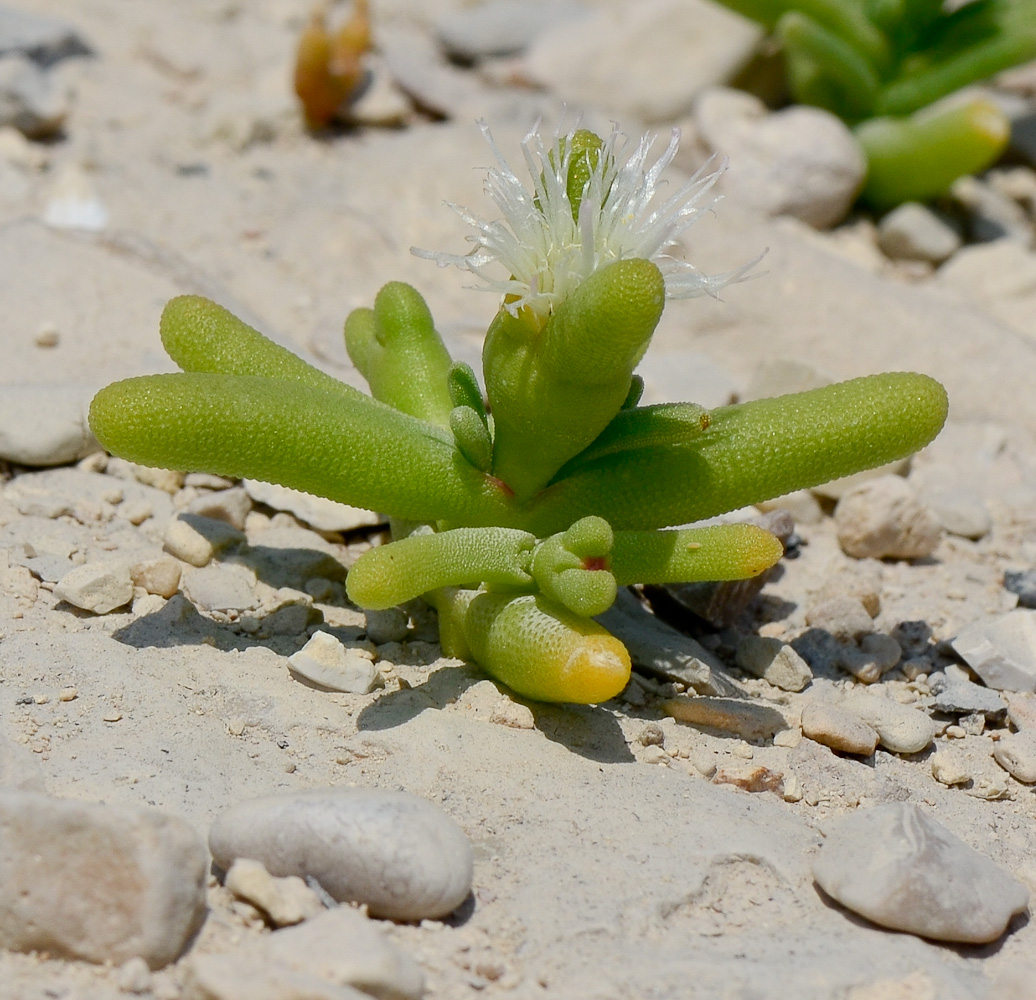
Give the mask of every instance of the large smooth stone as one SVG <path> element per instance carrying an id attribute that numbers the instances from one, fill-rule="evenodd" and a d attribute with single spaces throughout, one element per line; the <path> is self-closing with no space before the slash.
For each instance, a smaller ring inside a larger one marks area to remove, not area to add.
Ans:
<path id="1" fill-rule="evenodd" d="M 226 870 L 239 857 L 260 861 L 273 876 L 314 877 L 335 900 L 366 903 L 372 916 L 411 921 L 448 915 L 469 895 L 472 879 L 472 853 L 469 841 L 457 824 L 431 802 L 406 792 L 353 788 L 339 788 L 267 797 L 238 804 L 218 816 L 209 834 L 209 847 L 217 864 Z"/>
<path id="2" fill-rule="evenodd" d="M 840 904 L 882 926 L 938 940 L 977 944 L 994 941 L 1004 933 L 1011 918 L 1028 907 L 1029 891 L 991 860 L 970 847 L 918 807 L 909 803 L 895 803 L 853 813 L 833 826 L 813 866 L 813 875 L 820 887 Z"/>
<path id="3" fill-rule="evenodd" d="M 201 838 L 184 820 L 152 810 L 64 801 L 29 791 L 0 788 L 0 946 L 16 951 L 37 951 L 94 962 L 119 964 L 140 956 L 155 970 L 178 958 L 205 914 L 205 889 L 208 858 Z"/>

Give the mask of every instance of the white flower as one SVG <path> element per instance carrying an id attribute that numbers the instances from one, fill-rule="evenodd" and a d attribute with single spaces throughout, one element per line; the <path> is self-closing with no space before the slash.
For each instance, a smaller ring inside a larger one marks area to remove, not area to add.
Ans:
<path id="1" fill-rule="evenodd" d="M 415 255 L 469 270 L 483 282 L 483 288 L 504 294 L 504 306 L 514 315 L 527 308 L 544 322 L 555 306 L 599 268 L 621 259 L 642 258 L 652 260 L 663 274 L 667 297 L 684 298 L 715 293 L 725 285 L 742 279 L 755 261 L 725 274 L 707 276 L 690 263 L 667 254 L 689 227 L 719 199 L 707 196 L 727 164 L 709 173 L 707 163 L 666 199 L 661 199 L 662 174 L 677 152 L 680 133 L 675 128 L 665 151 L 650 168 L 646 162 L 655 137 L 647 134 L 632 150 L 626 137 L 615 128 L 604 141 L 574 212 L 567 186 L 572 156 L 572 134 L 556 130 L 548 147 L 536 125 L 521 143 L 533 190 L 525 188 L 495 143 L 485 121 L 478 123 L 500 166 L 488 169 L 485 190 L 503 213 L 503 220 L 485 221 L 457 204 L 449 206 L 478 232 L 467 239 L 475 245 L 465 256 L 411 248 Z M 510 277 L 499 277 L 499 264 Z"/>

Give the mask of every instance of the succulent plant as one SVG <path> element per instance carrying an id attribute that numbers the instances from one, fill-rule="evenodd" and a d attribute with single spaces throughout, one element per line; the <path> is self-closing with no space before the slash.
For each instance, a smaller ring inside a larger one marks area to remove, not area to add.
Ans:
<path id="1" fill-rule="evenodd" d="M 867 155 L 870 171 L 862 196 L 880 208 L 911 200 L 923 200 L 945 192 L 956 177 L 985 169 L 1000 156 L 1009 138 L 1009 124 L 1003 111 L 986 97 L 972 96 L 931 107 L 942 98 L 1014 65 L 1036 58 L 1036 5 L 1029 0 L 980 0 L 952 5 L 941 0 L 718 0 L 726 6 L 758 22 L 772 32 L 782 47 L 791 93 L 797 102 L 824 107 L 851 124 Z"/>
<path id="2" fill-rule="evenodd" d="M 438 609 L 443 649 L 473 661 L 517 692 L 534 699 L 595 704 L 620 692 L 630 676 L 630 660 L 624 645 L 595 621 L 625 584 L 750 578 L 776 563 L 783 551 L 777 538 L 752 524 L 683 525 L 909 455 L 937 435 L 946 414 L 946 394 L 936 381 L 912 372 L 874 375 L 812 391 L 707 410 L 691 402 L 639 406 L 643 383 L 635 373 L 668 298 L 712 294 L 747 270 L 709 277 L 667 252 L 709 205 L 715 174 L 700 172 L 664 199 L 659 197 L 660 176 L 676 152 L 676 133 L 662 157 L 649 166 L 650 139 L 631 147 L 617 131 L 603 140 L 587 131 L 556 132 L 549 143 L 534 129 L 522 143 L 533 186 L 526 188 L 500 153 L 486 183 L 505 220 L 486 221 L 457 209 L 478 231 L 468 255 L 418 253 L 469 269 L 504 300 L 486 335 L 483 357 L 485 395 L 470 366 L 452 362 L 422 296 L 407 284 L 389 283 L 369 309 L 355 310 L 345 322 L 346 349 L 370 386 L 373 398 L 323 373 L 206 299 L 185 296 L 169 302 L 161 321 L 162 342 L 183 373 L 144 376 L 111 384 L 94 397 L 91 428 L 109 451 L 139 463 L 271 481 L 391 515 L 393 541 L 364 553 L 348 572 L 347 595 L 360 606 L 379 610 L 422 595 Z"/>

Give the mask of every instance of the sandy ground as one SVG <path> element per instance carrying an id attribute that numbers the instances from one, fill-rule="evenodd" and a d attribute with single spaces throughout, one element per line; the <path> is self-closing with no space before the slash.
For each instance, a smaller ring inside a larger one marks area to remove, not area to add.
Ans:
<path id="1" fill-rule="evenodd" d="M 25 542 L 58 558 L 135 560 L 159 554 L 167 521 L 198 489 L 171 493 L 87 467 L 17 472 L 0 495 L 0 724 L 6 738 L 23 746 L 53 796 L 156 807 L 187 818 L 202 833 L 222 807 L 258 794 L 350 784 L 406 789 L 438 802 L 465 829 L 476 850 L 473 900 L 453 920 L 384 928 L 426 970 L 429 997 L 672 998 L 979 998 L 1036 996 L 1035 929 L 1022 917 L 996 945 L 957 948 L 878 929 L 832 903 L 815 887 L 809 868 L 828 821 L 856 807 L 903 800 L 920 802 L 956 834 L 1036 891 L 1036 799 L 993 763 L 988 733 L 952 739 L 974 768 L 970 787 L 948 788 L 931 777 L 931 752 L 849 759 L 805 739 L 758 743 L 677 724 L 657 709 L 665 686 L 638 681 L 626 696 L 594 709 L 531 705 L 532 728 L 515 728 L 509 697 L 465 664 L 438 659 L 434 625 L 421 616 L 386 668 L 387 688 L 370 695 L 329 694 L 300 685 L 285 666 L 300 637 L 256 638 L 179 600 L 96 617 L 68 607 L 24 568 Z M 72 20 L 98 53 L 56 68 L 77 92 L 64 138 L 43 148 L 47 165 L 0 214 L 0 282 L 6 383 L 96 388 L 115 377 L 172 368 L 157 339 L 162 304 L 180 292 L 204 292 L 352 382 L 340 338 L 341 320 L 391 279 L 411 280 L 423 292 L 456 354 L 472 359 L 495 302 L 465 290 L 465 278 L 409 256 L 410 245 L 460 250 L 464 231 L 442 201 L 476 204 L 488 153 L 470 119 L 310 138 L 299 124 L 285 80 L 303 9 L 285 0 L 240 5 L 193 0 L 164 5 L 82 0 L 61 6 L 28 0 L 20 6 Z M 917 368 L 942 378 L 952 394 L 951 426 L 915 464 L 910 481 L 967 492 L 990 511 L 993 529 L 977 542 L 947 535 L 933 557 L 915 564 L 849 560 L 839 551 L 831 518 L 800 527 L 804 549 L 770 585 L 747 628 L 777 620 L 790 634 L 822 595 L 871 591 L 880 597 L 879 629 L 924 619 L 939 642 L 977 618 L 1013 607 L 1002 572 L 1033 565 L 1036 483 L 1034 339 L 933 283 L 910 284 L 861 264 L 798 225 L 752 218 L 726 204 L 695 233 L 695 260 L 708 271 L 725 270 L 768 245 L 767 274 L 714 302 L 682 304 L 666 314 L 649 383 L 660 396 L 706 398 L 718 383 L 744 389 L 761 361 L 787 356 L 840 377 L 888 368 Z M 118 970 L 7 953 L 0 955 L 0 997 L 97 999 L 121 996 Z M 49 229 L 38 217 L 68 172 L 90 185 L 111 216 L 99 233 Z M 227 951 L 261 930 L 218 886 L 196 950 Z M 800 793 L 749 792 L 704 776 L 751 762 L 769 768 Z M 352 558 L 357 538 L 325 540 L 266 508 L 249 532 L 273 525 L 297 532 L 291 545 Z M 499 140 L 511 149 L 543 96 L 522 95 L 495 103 Z M 181 996 L 183 962 L 153 975 L 148 990 L 166 1000 Z M 744 689 L 794 716 L 801 702 L 757 680 Z M 924 698 L 924 686 L 896 671 L 884 683 L 898 700 Z M 403 1 L 379 5 L 385 25 L 406 22 L 411 14 Z M 323 614 L 344 627 L 363 619 L 330 600 Z M 662 727 L 665 755 L 639 739 L 651 722 Z M 133 502 L 150 504 L 152 514 L 137 527 L 122 514 Z M 51 324 L 61 335 L 56 347 L 39 347 L 36 334 Z M 421 25 L 452 6 L 443 0 L 413 15 Z"/>

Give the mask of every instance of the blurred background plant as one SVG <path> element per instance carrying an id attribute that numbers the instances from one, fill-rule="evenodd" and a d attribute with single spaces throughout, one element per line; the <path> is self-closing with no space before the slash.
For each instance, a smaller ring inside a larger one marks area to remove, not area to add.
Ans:
<path id="1" fill-rule="evenodd" d="M 1003 110 L 986 96 L 962 94 L 956 99 L 942 101 L 966 87 L 1036 57 L 1036 3 L 1031 0 L 975 0 L 957 5 L 938 0 L 719 0 L 725 6 L 763 25 L 781 45 L 789 88 L 795 101 L 827 109 L 851 125 L 868 158 L 868 176 L 861 196 L 876 207 L 886 208 L 911 200 L 924 200 L 945 193 L 956 178 L 983 170 L 997 160 L 1007 145 L 1011 127 Z"/>

